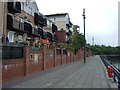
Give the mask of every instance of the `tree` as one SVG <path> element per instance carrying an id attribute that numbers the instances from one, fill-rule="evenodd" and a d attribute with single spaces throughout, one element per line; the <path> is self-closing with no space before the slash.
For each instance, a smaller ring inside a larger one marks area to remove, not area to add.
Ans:
<path id="1" fill-rule="evenodd" d="M 70 45 L 69 43 L 68 48 L 76 52 L 77 50 L 78 49 L 84 46 L 86 42 L 84 42 L 84 36 L 81 34 L 74 34 L 72 38 L 70 40 Z"/>
<path id="2" fill-rule="evenodd" d="M 94 53 L 95 54 L 103 55 L 106 54 L 120 54 L 120 47 L 114 47 L 102 45 L 101 46 L 99 45 L 95 45 L 93 46 L 91 45 L 89 46 Z"/>

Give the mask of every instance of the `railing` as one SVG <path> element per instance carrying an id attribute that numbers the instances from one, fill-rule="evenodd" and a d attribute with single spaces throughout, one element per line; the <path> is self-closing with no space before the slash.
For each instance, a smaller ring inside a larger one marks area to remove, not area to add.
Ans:
<path id="1" fill-rule="evenodd" d="M 17 1 L 18 2 L 13 1 L 15 2 L 8 2 L 8 10 L 13 13 L 20 13 L 21 11 L 21 3 Z"/>
<path id="2" fill-rule="evenodd" d="M 39 13 L 34 13 L 34 21 L 36 25 L 40 24 L 40 26 L 46 26 L 47 24 L 47 19 L 43 17 L 44 16 L 37 14 Z"/>
<path id="3" fill-rule="evenodd" d="M 113 76 L 113 80 L 115 84 L 116 83 L 118 87 L 118 90 L 120 90 L 120 71 L 117 69 L 106 60 L 101 56 L 100 57 L 107 69 L 108 66 L 110 66 L 112 67 Z M 117 79 L 116 80 L 116 78 L 117 78 Z"/>
<path id="4" fill-rule="evenodd" d="M 24 31 L 24 23 L 20 22 L 19 21 L 14 19 L 13 24 L 13 28 L 19 30 Z"/>
<path id="5" fill-rule="evenodd" d="M 4 60 L 9 59 L 22 58 L 23 58 L 23 48 L 21 47 L 7 46 L 0 46 L 2 53 L 2 59 Z"/>
<path id="6" fill-rule="evenodd" d="M 55 24 L 52 24 L 52 31 L 53 33 L 57 31 L 58 28 L 57 27 Z"/>

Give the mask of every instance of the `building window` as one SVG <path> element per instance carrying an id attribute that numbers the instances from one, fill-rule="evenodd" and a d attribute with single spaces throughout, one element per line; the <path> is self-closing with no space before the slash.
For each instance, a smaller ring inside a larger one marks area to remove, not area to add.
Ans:
<path id="1" fill-rule="evenodd" d="M 24 2 L 20 5 L 23 5 L 21 7 L 24 12 Z"/>
<path id="2" fill-rule="evenodd" d="M 23 20 L 22 18 L 19 18 L 19 29 L 22 30 L 23 30 L 22 26 Z"/>
<path id="3" fill-rule="evenodd" d="M 34 34 L 38 34 L 38 28 L 35 24 L 34 30 Z"/>
<path id="4" fill-rule="evenodd" d="M 32 14 L 32 8 L 29 7 L 29 12 L 28 10 L 29 14 L 33 15 Z"/>
<path id="5" fill-rule="evenodd" d="M 14 42 L 14 32 L 10 31 L 8 33 L 8 38 L 9 42 Z"/>

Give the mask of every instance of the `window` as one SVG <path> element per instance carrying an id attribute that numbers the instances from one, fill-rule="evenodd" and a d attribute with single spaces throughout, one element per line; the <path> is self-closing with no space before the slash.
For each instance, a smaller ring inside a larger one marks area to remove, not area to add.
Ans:
<path id="1" fill-rule="evenodd" d="M 32 8 L 29 7 L 29 9 L 28 13 L 32 15 Z"/>
<path id="2" fill-rule="evenodd" d="M 20 5 L 22 5 L 21 8 L 24 12 L 24 2 Z"/>
<path id="3" fill-rule="evenodd" d="M 56 53 L 57 55 L 61 55 L 61 49 L 56 49 Z"/>
<path id="4" fill-rule="evenodd" d="M 63 50 L 63 55 L 66 55 L 67 53 L 67 51 L 65 50 Z"/>
<path id="5" fill-rule="evenodd" d="M 36 25 L 34 28 L 34 34 L 38 34 L 38 27 Z"/>
<path id="6" fill-rule="evenodd" d="M 8 33 L 8 38 L 9 42 L 14 42 L 14 32 L 10 31 Z"/>

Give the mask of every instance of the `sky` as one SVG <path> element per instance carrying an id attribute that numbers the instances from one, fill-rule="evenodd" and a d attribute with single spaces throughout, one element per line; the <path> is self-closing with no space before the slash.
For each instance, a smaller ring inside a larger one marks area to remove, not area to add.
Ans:
<path id="1" fill-rule="evenodd" d="M 93 44 L 92 39 L 94 36 L 94 44 L 101 45 L 105 45 L 118 46 L 118 4 L 119 0 L 35 0 L 37 3 L 38 9 L 39 7 L 39 12 L 45 15 L 51 14 L 62 13 L 69 13 L 70 18 L 71 22 L 75 25 L 79 25 L 80 27 L 80 33 L 84 33 L 83 22 L 83 18 L 82 16 L 83 12 L 83 8 L 85 8 L 86 18 L 86 37 L 87 43 Z"/>

